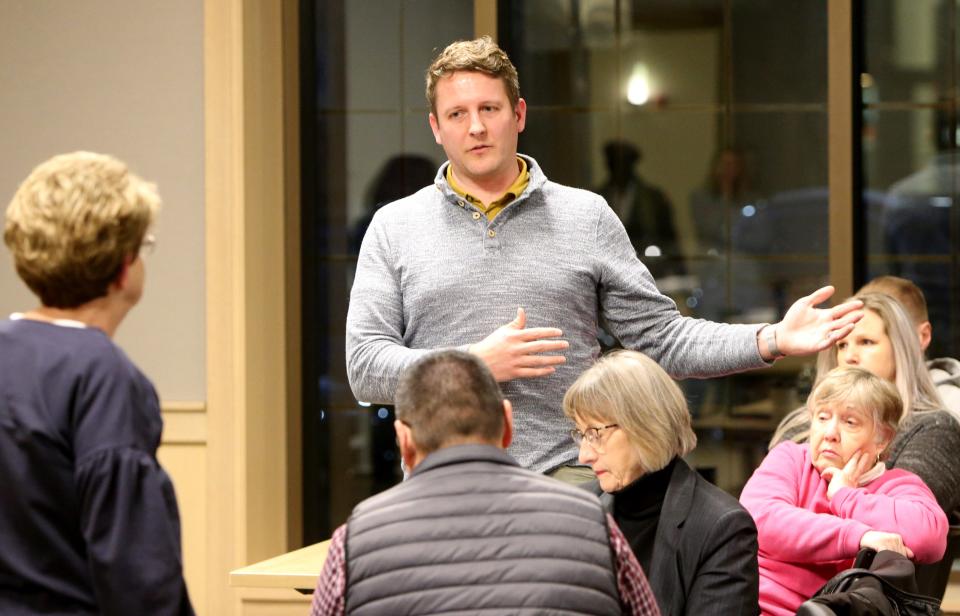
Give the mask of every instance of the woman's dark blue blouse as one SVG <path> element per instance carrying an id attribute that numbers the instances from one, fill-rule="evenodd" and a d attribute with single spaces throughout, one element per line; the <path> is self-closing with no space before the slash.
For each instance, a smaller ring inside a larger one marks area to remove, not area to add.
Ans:
<path id="1" fill-rule="evenodd" d="M 152 384 L 102 331 L 29 320 L 0 320 L 0 614 L 193 614 L 182 574 L 179 516 L 172 483 L 156 458 L 162 427 L 158 398 Z"/>

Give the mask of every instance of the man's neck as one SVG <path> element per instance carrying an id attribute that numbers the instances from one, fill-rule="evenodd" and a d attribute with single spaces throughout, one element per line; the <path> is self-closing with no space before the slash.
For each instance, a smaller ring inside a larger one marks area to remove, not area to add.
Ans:
<path id="1" fill-rule="evenodd" d="M 486 205 L 502 197 L 513 184 L 521 173 L 519 161 L 515 164 L 494 177 L 477 179 L 468 177 L 464 174 L 458 173 L 456 168 L 451 165 L 451 172 L 456 183 L 464 192 L 478 199 Z"/>
<path id="2" fill-rule="evenodd" d="M 416 449 L 411 450 L 404 458 L 404 462 L 411 472 L 416 468 L 430 455 L 451 447 L 465 445 L 485 445 L 503 449 L 503 447 L 499 442 L 478 436 L 461 436 L 459 437 L 454 437 L 444 441 L 442 445 L 437 449 L 427 453 L 422 452 Z M 401 452 L 402 456 L 405 453 Z"/>

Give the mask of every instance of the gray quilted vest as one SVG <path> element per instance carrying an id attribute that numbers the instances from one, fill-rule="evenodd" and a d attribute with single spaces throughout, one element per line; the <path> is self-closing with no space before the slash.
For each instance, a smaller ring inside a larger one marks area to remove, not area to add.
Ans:
<path id="1" fill-rule="evenodd" d="M 349 615 L 482 614 L 621 614 L 619 595 L 614 574 L 605 515 L 595 495 L 521 468 L 502 450 L 481 444 L 445 448 L 426 457 L 407 481 L 356 506 L 348 522 L 346 545 L 347 578 L 346 611 Z"/>

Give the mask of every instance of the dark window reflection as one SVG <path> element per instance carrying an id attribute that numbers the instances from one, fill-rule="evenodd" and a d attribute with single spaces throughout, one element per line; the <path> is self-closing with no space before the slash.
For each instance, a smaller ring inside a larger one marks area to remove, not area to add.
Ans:
<path id="1" fill-rule="evenodd" d="M 739 0 L 576 2 L 559 0 L 500 1 L 500 41 L 519 68 L 522 91 L 530 106 L 520 149 L 536 157 L 550 179 L 601 193 L 623 222 L 639 255 L 683 312 L 692 316 L 731 321 L 777 321 L 793 300 L 826 282 L 828 221 L 825 4 L 795 0 L 779 3 Z M 701 441 L 696 464 L 707 469 L 723 487 L 736 492 L 762 452 L 763 435 L 776 424 L 779 415 L 798 405 L 810 382 L 802 363 L 786 362 L 774 370 L 709 381 L 687 381 L 682 384 L 697 418 Z M 604 349 L 619 344 L 601 330 L 599 336 Z"/>
<path id="2" fill-rule="evenodd" d="M 867 72 L 870 77 L 864 96 L 865 102 L 892 102 L 935 103 L 943 96 L 949 93 L 956 81 L 956 43 L 955 39 L 957 8 L 955 0 L 871 0 L 862 3 L 863 15 L 860 20 L 864 30 L 864 56 Z"/>
<path id="3" fill-rule="evenodd" d="M 674 207 L 663 189 L 640 175 L 637 168 L 644 155 L 639 147 L 626 140 L 610 140 L 603 145 L 603 155 L 607 176 L 604 183 L 595 188 L 596 192 L 604 197 L 624 225 L 638 254 L 650 260 L 649 268 L 656 278 L 660 278 L 666 275 L 683 273 L 683 265 L 679 260 L 671 262 L 662 257 L 671 255 L 680 256 L 679 236 L 674 223 Z"/>
<path id="4" fill-rule="evenodd" d="M 867 263 L 867 278 L 887 273 L 910 279 L 922 289 L 926 297 L 933 334 L 927 353 L 929 358 L 960 355 L 960 327 L 957 320 L 960 302 L 960 206 L 960 159 L 958 149 L 957 37 L 958 7 L 954 0 L 878 0 L 863 4 L 864 42 L 864 71 L 860 80 L 863 102 L 863 132 L 860 139 L 867 220 L 867 240 L 863 257 Z"/>
<path id="5" fill-rule="evenodd" d="M 782 104 L 821 103 L 826 100 L 827 74 L 827 34 L 826 3 L 812 3 L 805 0 L 779 0 L 775 2 L 760 0 L 730 0 L 731 22 L 731 45 L 732 63 L 730 76 L 733 86 L 732 100 L 739 104 Z"/>
<path id="6" fill-rule="evenodd" d="M 301 0 L 301 16 L 302 244 L 303 338 L 303 467 L 304 541 L 308 543 L 327 539 L 333 528 L 342 523 L 357 502 L 396 483 L 401 477 L 393 430 L 393 408 L 356 401 L 347 383 L 344 354 L 345 317 L 360 244 L 376 208 L 431 183 L 443 152 L 434 144 L 427 121 L 423 74 L 434 49 L 473 34 L 473 0 L 359 0 L 324 2 Z"/>
<path id="7" fill-rule="evenodd" d="M 820 285 L 827 272 L 826 4 L 802 0 L 772 3 L 758 0 L 502 0 L 497 3 L 499 41 L 517 65 L 529 112 L 519 150 L 536 158 L 551 180 L 603 193 L 624 224 L 638 253 L 685 314 L 721 320 L 776 321 L 790 301 Z M 473 0 L 369 0 L 325 2 L 302 0 L 302 68 L 303 191 L 304 540 L 323 540 L 358 501 L 398 480 L 390 407 L 368 406 L 354 399 L 346 382 L 343 350 L 346 307 L 360 241 L 377 207 L 430 183 L 443 155 L 428 129 L 422 73 L 433 54 L 453 40 L 473 37 Z M 801 397 L 806 383 L 801 364 L 785 362 L 770 370 L 723 379 L 684 382 L 701 438 L 695 464 L 729 491 L 737 492 L 763 449 L 764 435 Z"/>
<path id="8" fill-rule="evenodd" d="M 893 181 L 867 175 L 867 198 L 876 203 L 869 209 L 868 276 L 891 274 L 910 279 L 921 288 L 927 301 L 930 321 L 934 332 L 928 352 L 929 357 L 956 356 L 960 343 L 956 322 L 957 318 L 958 267 L 956 254 L 960 240 L 957 199 L 960 195 L 960 155 L 956 147 L 957 122 L 955 109 L 919 110 L 911 112 L 880 112 L 876 114 L 878 131 L 871 139 L 881 144 L 897 143 L 897 133 L 904 132 L 929 136 L 930 142 L 909 139 L 907 143 L 925 153 L 925 161 L 918 156 L 904 156 L 903 148 L 899 148 L 901 157 L 913 163 L 914 168 Z M 875 148 L 872 155 L 881 156 L 887 150 Z"/>

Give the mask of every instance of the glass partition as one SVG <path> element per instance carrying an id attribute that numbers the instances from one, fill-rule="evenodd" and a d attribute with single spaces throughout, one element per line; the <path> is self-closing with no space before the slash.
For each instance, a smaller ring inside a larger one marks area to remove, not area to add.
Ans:
<path id="1" fill-rule="evenodd" d="M 775 322 L 793 301 L 827 282 L 828 254 L 826 67 L 826 6 L 822 3 L 703 0 L 695 1 L 499 1 L 500 42 L 517 65 L 528 106 L 527 130 L 521 135 L 520 150 L 534 156 L 552 180 L 600 192 L 621 218 L 641 259 L 685 314 L 719 321 Z M 781 416 L 798 405 L 810 383 L 809 362 L 787 361 L 770 370 L 720 379 L 683 382 L 701 439 L 692 460 L 701 472 L 735 494 L 765 451 L 766 441 Z M 601 332 L 605 348 L 619 343 Z"/>
<path id="2" fill-rule="evenodd" d="M 496 3 L 498 40 L 517 66 L 529 113 L 519 150 L 536 158 L 551 180 L 600 192 L 624 222 L 639 255 L 686 315 L 724 321 L 774 322 L 794 300 L 828 281 L 828 232 L 827 3 L 790 0 L 501 0 Z M 453 40 L 474 37 L 474 0 L 302 0 L 303 303 L 304 410 L 303 414 L 304 540 L 323 540 L 359 500 L 396 482 L 400 476 L 392 429 L 392 409 L 355 400 L 347 383 L 344 362 L 344 324 L 359 243 L 375 209 L 430 182 L 444 155 L 429 131 L 422 74 L 433 55 Z M 701 442 L 691 462 L 724 489 L 736 494 L 764 452 L 766 441 L 781 416 L 801 403 L 812 379 L 811 362 L 787 360 L 770 369 L 722 379 L 683 382 Z M 886 194 L 895 180 L 923 168 L 922 136 L 913 133 L 941 104 L 922 89 L 956 82 L 954 64 L 934 78 L 879 67 L 873 76 L 886 97 L 908 90 L 919 111 L 869 107 L 871 140 L 865 127 L 864 156 L 871 193 Z M 956 255 L 956 208 L 944 208 L 950 221 L 949 251 L 937 253 L 938 262 L 893 248 L 877 222 L 869 262 L 891 268 L 949 266 L 943 255 Z M 890 33 L 908 4 L 868 2 L 867 24 L 881 23 Z M 893 160 L 906 135 L 919 149 L 903 160 Z M 954 36 L 935 14 L 936 42 Z M 885 35 L 866 34 L 877 54 L 881 54 Z M 952 267 L 948 289 L 955 301 L 957 267 Z M 885 213 L 890 203 L 880 197 L 866 200 Z"/>
<path id="3" fill-rule="evenodd" d="M 396 483 L 401 477 L 394 436 L 392 408 L 355 400 L 346 378 L 344 348 L 346 310 L 360 242 L 376 208 L 429 184 L 443 158 L 430 133 L 424 91 L 424 71 L 435 51 L 457 38 L 473 38 L 473 2 L 464 0 L 358 0 L 323 2 L 301 1 L 301 114 L 303 182 L 302 230 L 303 294 L 303 464 L 304 542 L 324 540 L 360 500 Z"/>
<path id="4" fill-rule="evenodd" d="M 864 70 L 860 82 L 863 100 L 863 130 L 859 141 L 862 153 L 864 184 L 862 199 L 868 236 L 864 247 L 868 278 L 888 273 L 910 279 L 921 288 L 926 298 L 933 334 L 927 358 L 960 355 L 960 218 L 957 200 L 960 196 L 960 162 L 957 149 L 958 129 L 957 3 L 953 0 L 876 0 L 863 4 L 864 42 Z"/>

